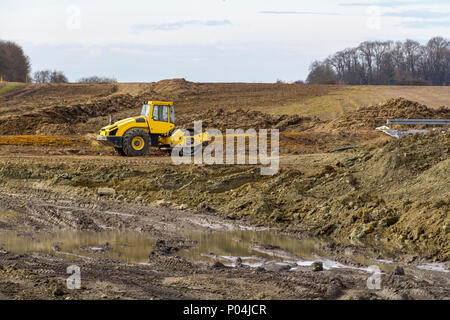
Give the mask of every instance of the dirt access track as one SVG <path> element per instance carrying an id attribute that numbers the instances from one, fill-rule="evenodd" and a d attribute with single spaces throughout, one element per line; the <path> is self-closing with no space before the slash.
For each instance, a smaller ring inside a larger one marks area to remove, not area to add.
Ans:
<path id="1" fill-rule="evenodd" d="M 361 87 L 272 84 L 203 84 L 177 79 L 144 84 L 60 85 L 29 85 L 0 96 L 0 265 L 0 299 L 401 299 L 450 299 L 449 259 L 450 189 L 450 135 L 436 129 L 425 135 L 410 135 L 396 140 L 373 129 L 385 124 L 386 118 L 450 118 L 448 87 Z M 143 100 L 166 99 L 175 101 L 178 126 L 190 126 L 194 120 L 203 120 L 205 128 L 276 128 L 280 130 L 280 171 L 274 176 L 261 176 L 259 165 L 174 165 L 166 154 L 156 150 L 141 158 L 119 158 L 108 148 L 97 145 L 93 139 L 98 129 L 107 123 L 110 113 L 118 119 L 138 114 Z M 72 264 L 81 268 L 81 289 L 71 290 L 66 287 L 67 269 Z M 374 272 L 373 266 L 380 268 L 381 285 L 379 289 L 368 287 L 367 280 Z M 347 146 L 363 147 L 332 153 L 326 151 Z"/>

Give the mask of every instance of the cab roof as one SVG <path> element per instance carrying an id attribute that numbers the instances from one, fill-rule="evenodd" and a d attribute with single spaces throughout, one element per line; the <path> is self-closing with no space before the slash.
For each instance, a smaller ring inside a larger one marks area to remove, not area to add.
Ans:
<path id="1" fill-rule="evenodd" d="M 172 106 L 173 104 L 173 102 L 163 101 L 148 101 L 149 106 L 150 105 L 152 104 L 159 105 L 168 105 Z"/>

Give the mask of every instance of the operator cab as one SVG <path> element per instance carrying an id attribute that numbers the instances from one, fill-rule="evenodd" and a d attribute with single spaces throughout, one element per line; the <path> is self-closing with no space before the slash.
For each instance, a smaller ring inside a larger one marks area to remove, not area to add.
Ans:
<path id="1" fill-rule="evenodd" d="M 150 132 L 152 134 L 165 134 L 175 127 L 175 116 L 173 102 L 152 101 L 148 101 L 148 103 L 143 105 L 141 115 L 146 117 L 148 121 Z"/>

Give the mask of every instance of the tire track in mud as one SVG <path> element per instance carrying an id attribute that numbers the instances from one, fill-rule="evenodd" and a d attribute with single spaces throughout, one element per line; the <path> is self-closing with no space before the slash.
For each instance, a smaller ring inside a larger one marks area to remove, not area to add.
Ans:
<path id="1" fill-rule="evenodd" d="M 36 200 L 29 196 L 14 194 L 6 194 L 0 193 L 0 207 L 7 210 L 17 211 L 22 214 L 21 219 L 23 223 L 39 229 L 53 227 L 100 231 L 101 229 L 88 215 L 89 211 L 94 210 L 97 205 L 93 204 L 88 208 L 83 208 L 82 203 L 79 203 L 78 206 L 63 206 L 56 203 L 51 203 L 50 197 L 45 200 Z"/>
<path id="2" fill-rule="evenodd" d="M 13 193 L 0 190 L 0 210 L 16 212 L 15 219 L 20 222 L 19 228 L 30 227 L 40 230 L 65 229 L 92 231 L 100 231 L 124 228 L 139 232 L 151 232 L 155 237 L 170 238 L 177 238 L 179 230 L 209 231 L 214 230 L 224 230 L 248 228 L 252 228 L 247 222 L 239 221 L 223 221 L 218 217 L 196 213 L 190 211 L 173 209 L 162 207 L 133 205 L 70 197 L 64 198 L 61 194 L 46 190 L 27 189 L 27 193 Z"/>
<path id="3" fill-rule="evenodd" d="M 75 299 L 98 299 L 103 297 L 106 290 L 109 297 L 117 296 L 123 299 L 192 299 L 193 297 L 173 288 L 161 286 L 160 278 L 170 276 L 167 272 L 163 273 L 157 272 L 148 266 L 133 265 L 105 259 L 99 260 L 95 259 L 87 260 L 78 258 L 67 260 L 60 257 L 44 254 L 36 254 L 32 256 L 7 253 L 0 255 L 0 290 L 4 295 L 0 298 L 39 299 L 59 299 L 69 296 Z M 64 288 L 67 276 L 66 267 L 75 263 L 82 271 L 82 290 L 68 290 Z M 19 285 L 12 288 L 4 285 L 11 281 L 16 282 L 20 280 Z M 55 288 L 60 288 L 61 295 L 54 293 Z"/>

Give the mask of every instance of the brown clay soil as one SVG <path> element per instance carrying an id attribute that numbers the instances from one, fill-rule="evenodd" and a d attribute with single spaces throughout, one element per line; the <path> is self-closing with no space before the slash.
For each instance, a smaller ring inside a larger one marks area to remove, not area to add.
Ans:
<path id="1" fill-rule="evenodd" d="M 341 129 L 372 129 L 386 124 L 386 119 L 450 119 L 450 108 L 444 106 L 434 109 L 429 108 L 425 105 L 402 98 L 394 98 L 380 104 L 360 108 L 354 111 L 346 113 L 345 115 L 329 122 L 326 127 L 332 130 Z"/>
<path id="2" fill-rule="evenodd" d="M 276 84 L 207 84 L 175 79 L 146 84 L 62 85 L 31 85 L 0 96 L 0 259 L 0 299 L 390 299 L 449 299 L 450 217 L 450 135 L 437 129 L 425 135 L 410 135 L 396 140 L 373 129 L 385 124 L 386 118 L 450 118 L 448 105 L 431 107 L 398 97 L 371 105 L 362 105 L 331 119 L 313 113 L 285 114 L 278 112 L 286 106 L 322 99 L 344 88 L 337 86 L 315 86 Z M 118 119 L 138 114 L 143 100 L 175 100 L 177 125 L 189 128 L 194 120 L 203 120 L 203 128 L 242 129 L 276 128 L 280 130 L 280 170 L 275 176 L 260 175 L 261 165 L 173 165 L 166 153 L 156 150 L 141 158 L 120 158 L 111 149 L 95 143 L 95 134 L 112 113 Z M 113 231 L 148 237 L 153 242 L 144 248 L 144 259 L 130 261 L 120 257 L 120 248 L 135 247 L 133 238 L 123 238 L 119 247 L 102 242 L 90 249 L 78 244 L 70 251 L 67 246 L 80 236 L 72 232 L 89 232 L 100 235 Z M 237 230 L 265 230 L 267 237 L 263 242 L 256 234 L 223 240 L 235 254 L 234 264 L 226 265 L 219 246 L 206 248 L 202 259 L 188 254 L 203 244 L 191 234 L 214 235 L 231 233 Z M 301 253 L 272 240 L 282 234 L 295 247 L 304 241 L 312 241 L 313 260 L 331 261 L 342 266 L 314 272 L 310 265 L 293 263 L 307 259 Z M 66 268 L 73 263 L 82 270 L 82 287 L 78 291 L 65 288 Z M 382 272 L 382 290 L 367 289 L 368 265 L 380 265 Z M 258 266 L 247 264 L 240 243 L 264 253 Z M 50 240 L 50 248 L 46 248 L 41 237 L 67 231 L 67 238 Z M 326 151 L 348 146 L 363 147 L 330 154 Z M 28 245 L 15 247 L 13 241 L 29 241 Z M 414 89 L 398 89 L 413 94 Z"/>

